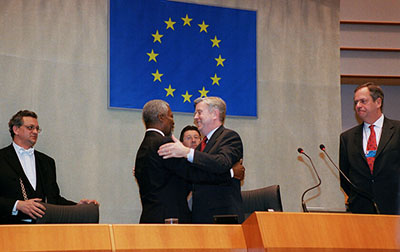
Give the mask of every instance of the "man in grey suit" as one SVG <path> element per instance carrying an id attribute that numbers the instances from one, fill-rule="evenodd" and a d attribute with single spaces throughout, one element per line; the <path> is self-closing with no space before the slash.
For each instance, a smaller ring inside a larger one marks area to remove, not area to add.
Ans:
<path id="1" fill-rule="evenodd" d="M 223 126 L 225 120 L 226 108 L 225 102 L 220 97 L 207 97 L 195 99 L 195 107 L 194 122 L 204 137 L 203 140 L 196 149 L 188 148 L 175 138 L 173 138 L 174 142 L 162 145 L 157 153 L 165 159 L 172 158 L 185 158 L 188 166 L 216 174 L 224 174 L 229 171 L 232 166 L 243 158 L 243 145 L 240 137 L 235 131 L 228 129 Z M 194 183 L 193 188 L 193 195 L 192 218 L 193 223 L 213 223 L 213 215 L 237 215 L 240 223 L 244 220 L 240 185 L 240 181 L 232 177 L 230 180 L 217 184 Z"/>
<path id="2" fill-rule="evenodd" d="M 400 214 L 400 122 L 389 119 L 382 114 L 383 109 L 384 95 L 381 88 L 373 83 L 366 83 L 357 87 L 354 92 L 354 107 L 358 117 L 363 123 L 341 134 L 340 139 L 340 168 L 346 175 L 358 188 L 352 187 L 341 175 L 341 186 L 348 197 L 347 203 L 350 211 L 354 213 L 376 213 L 376 208 L 373 203 L 375 202 L 381 214 Z"/>

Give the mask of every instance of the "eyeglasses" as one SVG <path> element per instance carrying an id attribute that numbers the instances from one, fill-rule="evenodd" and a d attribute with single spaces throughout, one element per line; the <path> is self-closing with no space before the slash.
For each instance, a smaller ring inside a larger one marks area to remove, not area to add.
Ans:
<path id="1" fill-rule="evenodd" d="M 29 130 L 29 131 L 33 131 L 35 128 L 39 134 L 42 130 L 39 126 L 36 126 L 36 127 L 33 125 L 25 126 L 27 125 L 21 125 L 23 126 Z"/>
<path id="2" fill-rule="evenodd" d="M 187 140 L 191 141 L 192 139 L 197 140 L 201 139 L 200 138 L 200 136 L 196 135 L 194 136 L 187 136 L 183 138 L 186 140 Z"/>

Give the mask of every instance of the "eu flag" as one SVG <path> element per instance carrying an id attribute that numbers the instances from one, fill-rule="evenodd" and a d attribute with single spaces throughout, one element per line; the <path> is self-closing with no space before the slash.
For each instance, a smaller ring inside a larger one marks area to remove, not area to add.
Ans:
<path id="1" fill-rule="evenodd" d="M 215 96 L 221 97 L 227 104 L 227 115 L 257 117 L 256 44 L 256 11 L 250 11 L 160 0 L 111 0 L 110 5 L 110 60 L 109 106 L 116 108 L 126 108 L 141 109 L 148 100 L 155 99 L 161 99 L 167 101 L 174 112 L 187 112 L 192 113 L 194 109 L 193 101 L 198 97 Z"/>

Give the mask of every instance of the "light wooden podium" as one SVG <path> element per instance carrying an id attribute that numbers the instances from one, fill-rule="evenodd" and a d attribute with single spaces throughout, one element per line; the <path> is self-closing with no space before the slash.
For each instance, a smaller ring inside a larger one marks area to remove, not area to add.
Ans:
<path id="1" fill-rule="evenodd" d="M 294 252 L 313 252 L 322 251 L 359 252 L 363 251 L 368 252 L 379 252 L 400 251 L 400 216 L 384 215 L 335 214 L 331 213 L 315 213 L 255 212 L 242 224 L 247 246 L 249 251 L 256 251 L 279 252 L 287 251 Z"/>
<path id="2" fill-rule="evenodd" d="M 255 251 L 278 252 L 314 252 L 318 251 L 361 252 L 383 252 L 400 251 L 400 216 L 378 215 L 332 214 L 320 213 L 256 212 L 249 217 L 242 225 L 217 225 L 165 224 L 101 224 L 27 225 L 0 225 L 0 251 L 115 251 L 166 251 L 173 252 L 177 251 L 202 252 L 212 251 L 221 252 L 230 251 L 234 252 Z"/>

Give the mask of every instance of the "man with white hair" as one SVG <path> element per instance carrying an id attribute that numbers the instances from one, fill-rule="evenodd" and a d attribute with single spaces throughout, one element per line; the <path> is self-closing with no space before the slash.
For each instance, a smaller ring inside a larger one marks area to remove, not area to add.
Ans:
<path id="1" fill-rule="evenodd" d="M 164 159 L 175 158 L 185 158 L 189 167 L 193 167 L 205 171 L 222 175 L 229 171 L 233 165 L 243 157 L 243 145 L 240 137 L 235 131 L 228 129 L 223 126 L 225 120 L 226 110 L 226 104 L 220 97 L 207 97 L 205 98 L 199 98 L 195 100 L 195 105 L 194 122 L 204 137 L 199 146 L 195 149 L 189 148 L 173 137 L 174 143 L 168 143 L 161 146 L 158 152 Z M 239 224 L 244 220 L 243 214 L 240 181 L 236 179 L 232 178 L 230 180 L 216 184 L 193 183 L 193 198 L 192 219 L 193 223 L 213 223 L 213 216 L 218 215 L 238 215 Z"/>

